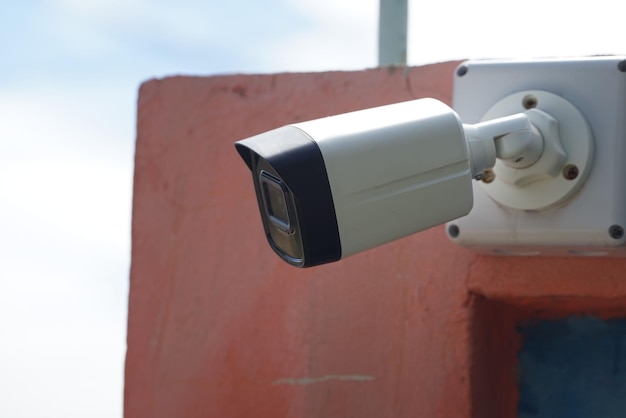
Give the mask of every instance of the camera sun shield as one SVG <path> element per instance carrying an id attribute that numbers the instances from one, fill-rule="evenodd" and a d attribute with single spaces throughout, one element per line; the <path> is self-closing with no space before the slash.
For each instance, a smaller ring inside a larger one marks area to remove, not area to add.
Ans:
<path id="1" fill-rule="evenodd" d="M 336 261 L 341 258 L 341 248 L 337 223 L 332 196 L 323 158 L 317 144 L 307 135 L 299 129 L 291 126 L 287 126 L 240 141 L 235 144 L 237 150 L 252 172 L 260 212 L 267 240 L 272 248 L 283 260 L 297 267 L 307 267 Z"/>

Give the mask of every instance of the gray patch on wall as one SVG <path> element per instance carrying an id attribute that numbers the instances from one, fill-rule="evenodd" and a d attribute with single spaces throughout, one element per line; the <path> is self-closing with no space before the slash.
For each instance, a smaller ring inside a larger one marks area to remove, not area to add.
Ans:
<path id="1" fill-rule="evenodd" d="M 522 326 L 523 344 L 519 357 L 520 371 L 519 384 L 520 398 L 518 410 L 520 418 L 539 418 L 558 417 L 577 418 L 598 417 L 609 418 L 626 417 L 626 319 L 603 320 L 595 317 L 570 317 L 562 320 L 539 320 Z"/>

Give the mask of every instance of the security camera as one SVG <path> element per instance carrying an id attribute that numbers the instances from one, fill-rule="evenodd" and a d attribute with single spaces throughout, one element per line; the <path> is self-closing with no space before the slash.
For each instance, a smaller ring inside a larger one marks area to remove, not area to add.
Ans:
<path id="1" fill-rule="evenodd" d="M 265 233 L 271 248 L 285 261 L 295 266 L 306 267 L 332 262 L 468 214 L 473 206 L 472 179 L 481 180 L 498 159 L 512 169 L 530 167 L 539 160 L 544 151 L 544 138 L 537 126 L 547 123 L 551 116 L 535 109 L 474 124 L 463 124 L 455 111 L 436 99 L 418 99 L 285 126 L 235 143 L 237 150 L 251 171 Z"/>

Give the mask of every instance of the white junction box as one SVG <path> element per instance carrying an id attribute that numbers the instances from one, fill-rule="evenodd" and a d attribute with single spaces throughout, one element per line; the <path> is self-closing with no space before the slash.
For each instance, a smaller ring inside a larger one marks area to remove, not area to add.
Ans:
<path id="1" fill-rule="evenodd" d="M 480 252 L 497 255 L 548 256 L 626 256 L 626 56 L 609 56 L 578 59 L 551 59 L 527 61 L 470 61 L 459 65 L 454 80 L 453 107 L 465 125 L 525 112 L 544 138 L 543 153 L 540 160 L 522 168 L 523 162 L 497 162 L 492 170 L 487 170 L 481 180 L 473 183 L 473 209 L 468 215 L 448 223 L 445 230 L 452 241 Z"/>

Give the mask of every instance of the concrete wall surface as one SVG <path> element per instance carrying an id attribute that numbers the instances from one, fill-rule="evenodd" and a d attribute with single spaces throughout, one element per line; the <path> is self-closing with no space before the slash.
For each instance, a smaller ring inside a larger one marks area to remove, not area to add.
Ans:
<path id="1" fill-rule="evenodd" d="M 264 237 L 250 173 L 233 148 L 232 142 L 285 124 L 378 105 L 424 97 L 450 102 L 455 62 L 411 68 L 390 68 L 350 72 L 200 77 L 175 77 L 143 83 L 139 97 L 133 212 L 132 253 L 125 391 L 125 417 L 475 417 L 516 417 L 518 405 L 517 356 L 523 339 L 516 325 L 529 319 L 587 313 L 606 318 L 626 315 L 626 262 L 621 260 L 483 257 L 448 242 L 441 226 L 330 265 L 300 270 L 287 265 L 274 255 Z"/>

